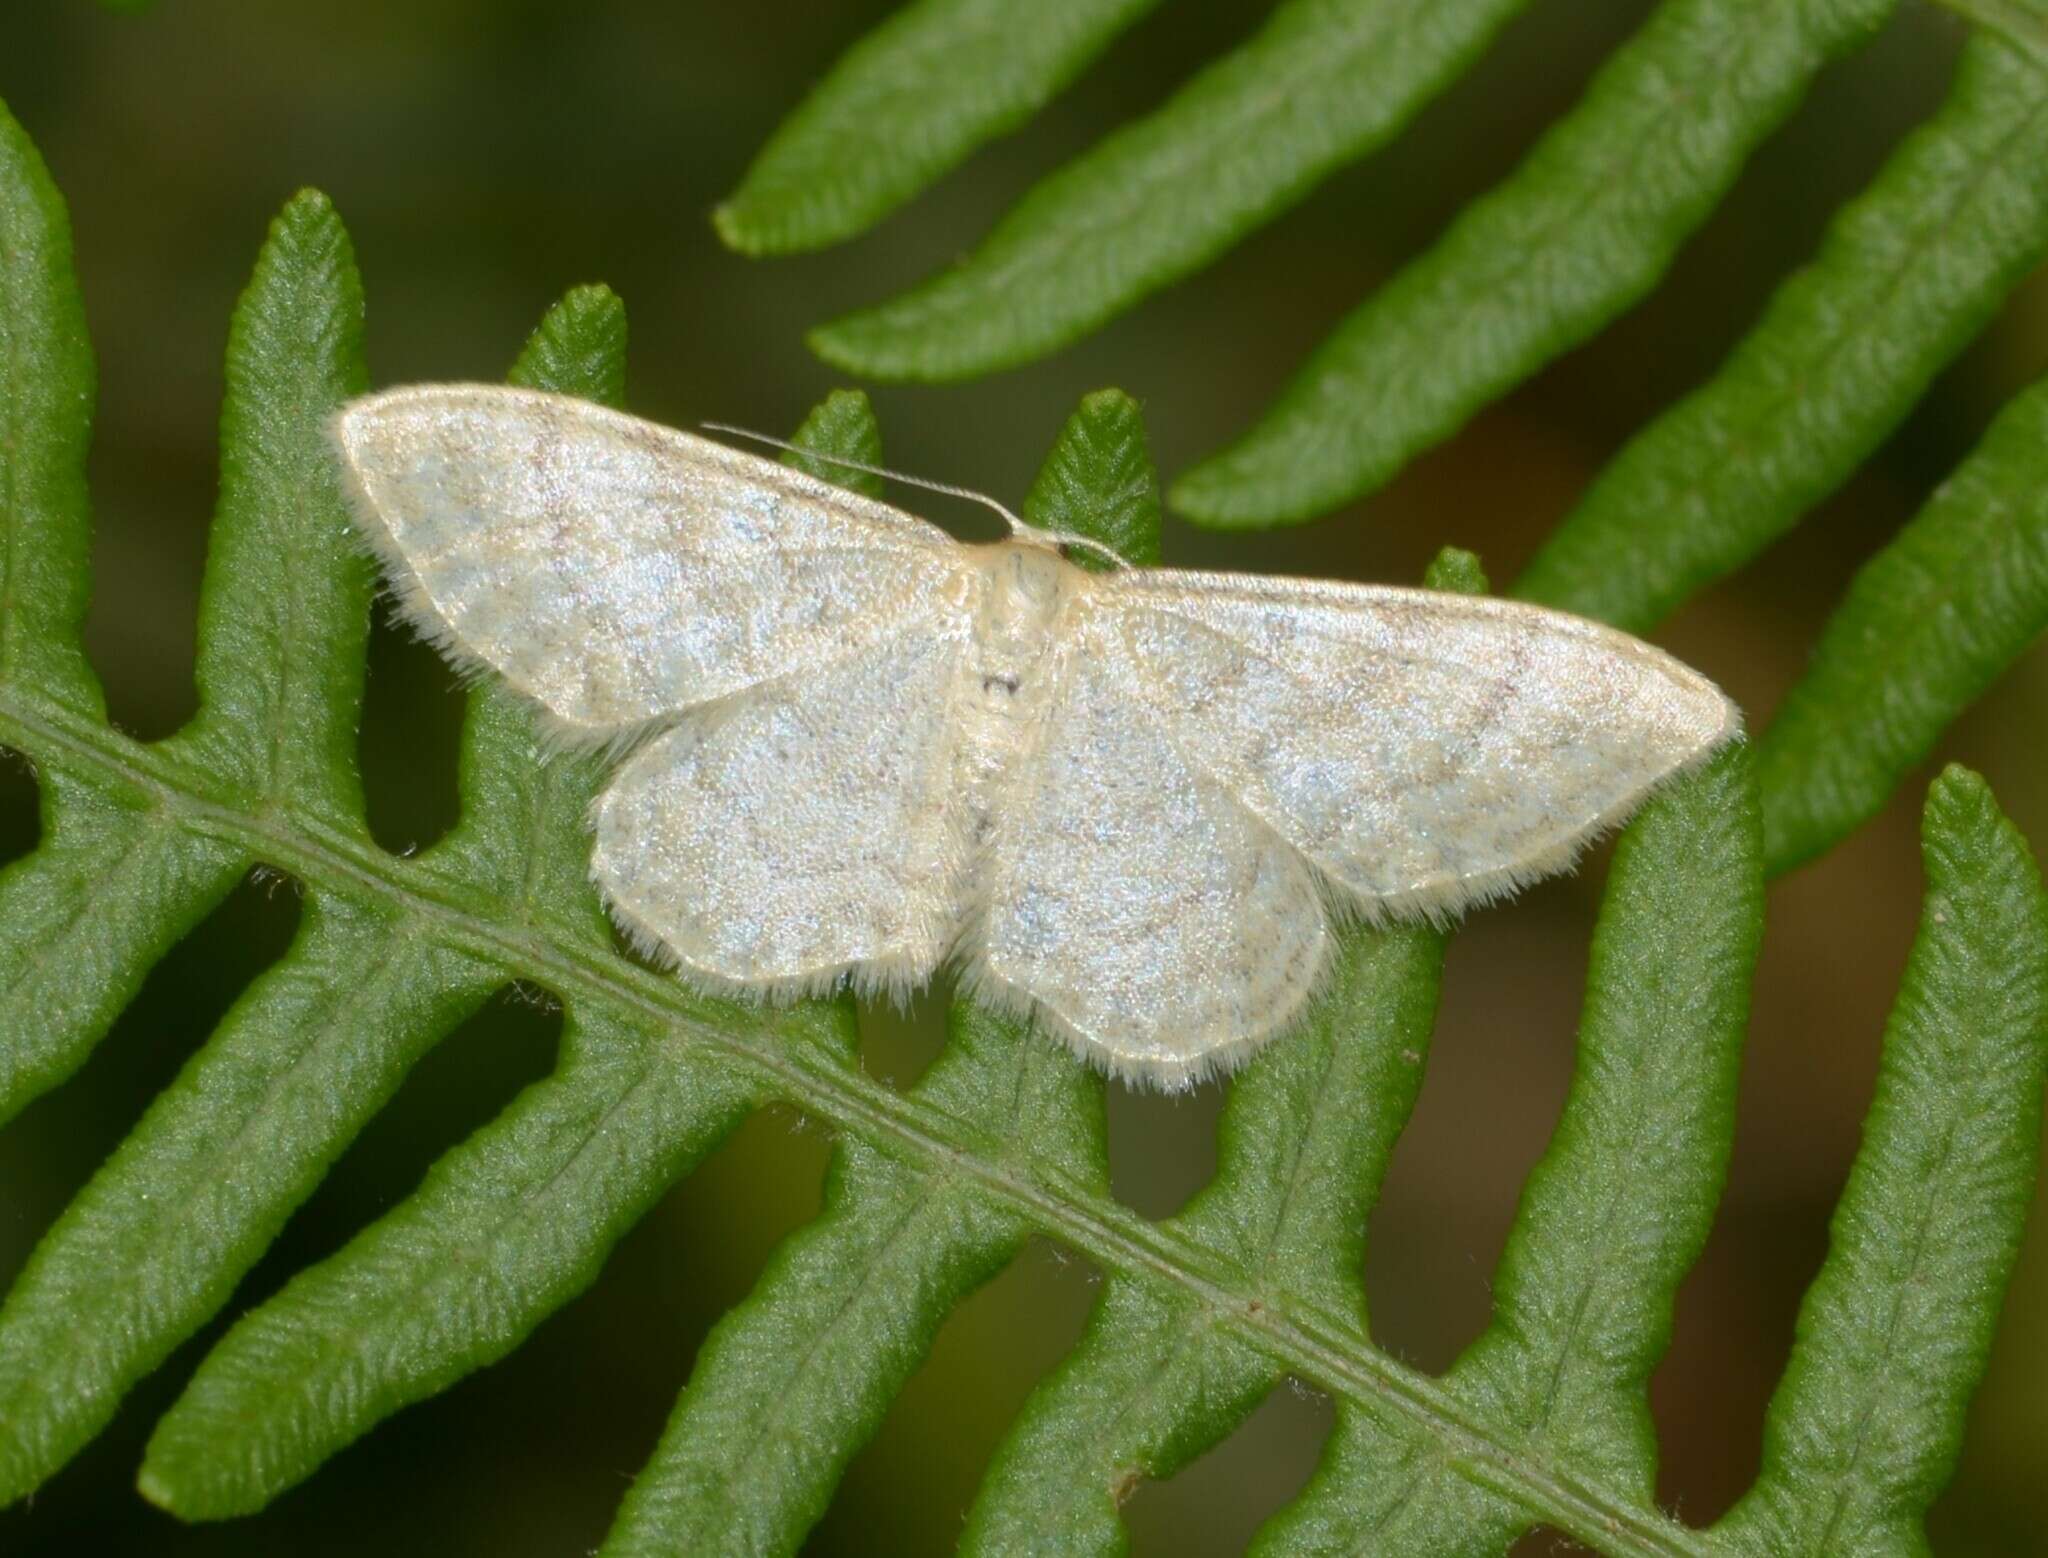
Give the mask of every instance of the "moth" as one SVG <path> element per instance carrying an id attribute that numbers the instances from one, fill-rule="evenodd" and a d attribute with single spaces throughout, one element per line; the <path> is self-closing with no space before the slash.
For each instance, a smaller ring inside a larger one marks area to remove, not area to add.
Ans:
<path id="1" fill-rule="evenodd" d="M 352 401 L 332 428 L 356 512 L 406 617 L 464 669 L 494 673 L 540 706 L 553 737 L 622 754 L 591 812 L 593 876 L 618 923 L 638 947 L 704 991 L 782 1000 L 839 988 L 904 996 L 951 964 L 967 994 L 1025 1014 L 1116 1076 L 1174 1089 L 1233 1066 L 1302 1018 L 1327 970 L 1343 922 L 1449 917 L 1559 869 L 1659 784 L 1737 734 L 1738 712 L 1710 682 L 1659 649 L 1596 623 L 1530 605 L 1404 588 L 1128 566 L 1090 573 L 1063 556 L 1063 538 L 1014 519 L 1006 540 L 965 545 L 922 519 L 758 456 L 566 397 L 493 386 L 426 385 Z"/>

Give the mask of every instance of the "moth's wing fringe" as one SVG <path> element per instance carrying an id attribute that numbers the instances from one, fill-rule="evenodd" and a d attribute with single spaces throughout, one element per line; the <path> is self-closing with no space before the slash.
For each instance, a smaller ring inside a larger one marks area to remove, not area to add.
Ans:
<path id="1" fill-rule="evenodd" d="M 789 976 L 751 980 L 736 979 L 692 962 L 634 909 L 608 892 L 602 893 L 611 916 L 633 952 L 652 967 L 671 974 L 704 995 L 734 1003 L 786 1007 L 801 1001 L 833 996 L 849 989 L 861 999 L 886 1000 L 900 1010 L 907 1008 L 913 996 L 930 982 L 933 970 L 909 959 L 889 960 L 854 959 Z"/>
<path id="2" fill-rule="evenodd" d="M 988 969 L 980 960 L 969 958 L 960 963 L 955 994 L 1003 1017 L 1031 1023 L 1040 1031 L 1062 1044 L 1080 1061 L 1126 1087 L 1178 1094 L 1234 1073 L 1258 1051 L 1299 1024 L 1301 1012 L 1291 1013 L 1267 1031 L 1232 1038 L 1188 1057 L 1130 1057 L 1107 1050 L 1054 1009 Z"/>

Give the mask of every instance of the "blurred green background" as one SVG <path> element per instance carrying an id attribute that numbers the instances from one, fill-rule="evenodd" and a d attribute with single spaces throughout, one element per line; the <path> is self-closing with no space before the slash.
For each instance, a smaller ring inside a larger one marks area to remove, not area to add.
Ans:
<path id="1" fill-rule="evenodd" d="M 327 189 L 354 233 L 369 293 L 371 366 L 379 381 L 499 377 L 544 306 L 574 282 L 608 280 L 631 309 L 633 409 L 675 424 L 713 418 L 782 432 L 837 380 L 802 349 L 801 328 L 914 280 L 967 248 L 1023 188 L 1258 25 L 1260 0 L 1172 0 L 1027 131 L 990 149 L 864 241 L 806 259 L 752 264 L 721 251 L 705 216 L 808 82 L 889 8 L 883 0 L 171 0 L 128 18 L 79 0 L 13 0 L 0 10 L 0 89 L 69 197 L 102 383 L 93 477 L 98 523 L 90 645 L 122 727 L 155 737 L 190 715 L 195 598 L 204 555 L 226 319 L 271 214 L 302 183 Z M 26 1507 L 0 1512 L 0 1553 L 559 1555 L 591 1549 L 656 1436 L 707 1326 L 746 1291 L 775 1241 L 814 1212 L 830 1139 L 788 1111 L 754 1118 L 622 1244 L 601 1282 L 507 1361 L 388 1424 L 254 1522 L 185 1530 L 131 1492 L 141 1444 L 217 1326 L 136 1391 L 114 1428 Z M 1053 361 L 965 387 L 876 390 L 892 464 L 1016 499 L 1073 400 L 1106 383 L 1140 396 L 1169 476 L 1243 427 L 1334 320 L 1502 174 L 1649 10 L 1648 0 L 1542 0 L 1391 150 L 1347 172 L 1212 269 Z M 1873 46 L 1828 73 L 1643 307 L 1494 408 L 1375 497 L 1324 523 L 1263 539 L 1168 531 L 1170 561 L 1407 582 L 1443 542 L 1473 546 L 1505 581 L 1630 430 L 1709 371 L 1827 219 L 1945 90 L 1960 26 L 1914 2 Z M 1917 916 L 1920 776 L 1876 824 L 1772 891 L 1731 1183 L 1709 1250 L 1681 1293 L 1672 1352 L 1655 1379 L 1665 1503 L 1691 1522 L 1717 1517 L 1755 1473 L 1762 1415 L 1868 1101 L 1881 1025 Z M 1442 1368 L 1478 1330 L 1518 1186 L 1546 1140 L 1568 1080 L 1577 996 L 1603 861 L 1473 919 L 1454 944 L 1431 1073 L 1371 1228 L 1368 1274 L 1379 1341 L 1419 1367 Z M 2048 367 L 2048 279 L 2037 275 L 1855 482 L 1760 562 L 1692 604 L 1659 636 L 1767 721 L 1852 571 L 1905 520 L 2013 391 Z M 1094 1292 L 1089 1267 L 1041 1244 L 957 1313 L 810 1542 L 813 1553 L 944 1552 L 1007 1418 L 1078 1333 Z M 84 1072 L 0 1135 L 0 1283 L 250 978 L 287 945 L 298 911 L 289 881 L 250 882 L 163 964 Z M 304 1209 L 229 1307 L 238 1313 L 404 1196 L 428 1163 L 549 1067 L 558 1024 L 544 1004 L 509 993 L 432 1055 Z M 1958 1475 L 1933 1520 L 1941 1552 L 2015 1554 L 2048 1550 L 2048 1214 L 2038 1208 Z M 1285 1388 L 1215 1454 L 1127 1506 L 1137 1552 L 1230 1553 L 1307 1478 L 1330 1418 L 1326 1401 Z M 374 827 L 394 850 L 432 841 L 451 821 L 457 691 L 437 657 L 379 624 L 362 736 Z M 2048 845 L 2048 654 L 2037 648 L 1947 738 L 1940 753 L 1981 767 L 2037 848 Z M 1117 1194 L 1148 1214 L 1172 1211 L 1210 1172 L 1220 1088 L 1175 1101 L 1112 1090 L 1111 1147 Z M 938 1002 L 902 1021 L 872 1013 L 867 1065 L 906 1085 L 937 1046 Z M 33 779 L 0 761 L 0 857 L 34 842 Z M 985 533 L 974 510 L 918 495 L 916 506 L 964 534 Z"/>

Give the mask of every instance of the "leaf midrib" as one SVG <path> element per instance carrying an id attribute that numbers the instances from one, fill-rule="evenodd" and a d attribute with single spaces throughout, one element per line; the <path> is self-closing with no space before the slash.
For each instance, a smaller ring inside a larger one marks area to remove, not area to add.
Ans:
<path id="1" fill-rule="evenodd" d="M 246 811 L 208 799 L 171 741 L 151 749 L 20 687 L 0 685 L 0 743 L 58 770 L 94 774 L 152 792 L 194 832 L 234 843 L 310 884 L 386 901 L 436 929 L 441 945 L 495 959 L 513 976 L 542 976 L 566 996 L 583 996 L 641 1011 L 672 1035 L 689 1038 L 767 1080 L 798 1107 L 928 1165 L 937 1176 L 958 1175 L 1017 1207 L 1029 1222 L 1116 1273 L 1144 1274 L 1186 1292 L 1301 1376 L 1362 1404 L 1396 1410 L 1438 1440 L 1468 1479 L 1518 1502 L 1620 1558 L 1707 1558 L 1715 1544 L 1605 1484 L 1513 1451 L 1511 1433 L 1468 1411 L 1441 1384 L 1373 1351 L 1348 1318 L 1312 1304 L 1286 1311 L 1217 1268 L 1216 1253 L 1165 1225 L 1150 1223 L 1102 1197 L 1072 1198 L 962 1147 L 948 1137 L 944 1112 L 880 1084 L 799 1042 L 770 1048 L 779 1013 L 748 1038 L 681 1009 L 689 994 L 677 981 L 545 933 L 508 931 L 489 917 L 434 891 L 447 885 L 429 874 L 432 853 L 404 860 L 317 817 Z"/>

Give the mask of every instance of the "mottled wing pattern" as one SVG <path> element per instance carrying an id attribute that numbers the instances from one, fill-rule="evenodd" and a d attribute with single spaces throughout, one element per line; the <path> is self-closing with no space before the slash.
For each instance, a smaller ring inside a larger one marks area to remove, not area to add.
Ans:
<path id="1" fill-rule="evenodd" d="M 820 991 L 849 971 L 861 987 L 903 993 L 928 979 L 949 948 L 957 920 L 951 888 L 959 849 L 948 836 L 956 731 L 949 704 L 966 631 L 964 618 L 917 624 L 821 671 L 797 674 L 689 713 L 628 760 L 596 804 L 592 868 L 619 919 L 647 948 L 713 988 L 796 994 Z"/>
<path id="2" fill-rule="evenodd" d="M 1328 934 L 1317 884 L 1297 848 L 1252 814 L 1187 756 L 1118 662 L 1113 641 L 1085 622 L 1059 654 L 1058 679 L 1038 741 L 1020 758 L 992 847 L 984 921 L 968 979 L 986 994 L 1036 1001 L 1065 1037 L 1119 1074 L 1182 1087 L 1228 1065 L 1297 1018 L 1321 974 Z"/>
<path id="3" fill-rule="evenodd" d="M 1382 587 L 1148 569 L 1102 581 L 1116 629 L 1114 654 L 1133 668 L 1155 720 L 1164 723 L 1188 758 L 1378 916 L 1452 912 L 1563 866 L 1589 837 L 1626 815 L 1655 784 L 1737 732 L 1737 711 L 1707 680 L 1656 648 L 1586 620 L 1514 602 Z"/>
<path id="4" fill-rule="evenodd" d="M 505 387 L 452 385 L 403 388 L 353 402 L 338 415 L 334 430 L 362 520 L 412 621 L 465 664 L 485 663 L 544 706 L 568 733 L 603 738 L 755 683 L 858 653 L 914 616 L 932 613 L 961 573 L 961 548 L 933 525 L 770 461 L 570 398 Z"/>

